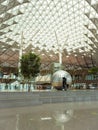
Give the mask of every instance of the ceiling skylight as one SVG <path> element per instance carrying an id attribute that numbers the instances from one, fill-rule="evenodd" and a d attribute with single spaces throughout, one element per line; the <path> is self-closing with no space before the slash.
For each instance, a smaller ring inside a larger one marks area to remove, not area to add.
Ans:
<path id="1" fill-rule="evenodd" d="M 43 51 L 43 48 L 47 52 L 52 51 L 55 53 L 62 50 L 62 54 L 65 50 L 69 55 L 69 52 L 77 52 L 77 51 L 82 54 L 86 51 L 88 54 L 93 48 L 92 43 L 96 48 L 96 44 L 94 42 L 98 41 L 98 36 L 97 38 L 98 30 L 97 32 L 98 25 L 97 23 L 98 13 L 96 4 L 98 4 L 98 0 L 5 0 L 1 0 L 0 5 L 0 41 L 4 44 L 14 45 L 15 47 L 14 42 L 18 47 L 20 44 L 22 40 L 23 42 L 23 49 L 25 50 L 29 45 L 33 46 L 30 48 L 38 48 L 39 53 L 40 52 L 39 50 Z M 7 40 L 7 39 L 12 39 L 8 41 Z M 81 49 L 84 48 L 86 49 Z"/>

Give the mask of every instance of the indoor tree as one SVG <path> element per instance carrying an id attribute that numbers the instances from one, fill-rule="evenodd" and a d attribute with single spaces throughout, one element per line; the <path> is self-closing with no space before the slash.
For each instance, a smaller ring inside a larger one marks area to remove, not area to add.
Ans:
<path id="1" fill-rule="evenodd" d="M 91 74 L 97 74 L 98 72 L 98 67 L 93 67 L 91 68 L 87 71 Z"/>
<path id="2" fill-rule="evenodd" d="M 28 89 L 29 92 L 30 90 L 31 84 L 31 80 L 35 78 L 38 74 L 40 71 L 40 66 L 41 64 L 40 57 L 34 53 L 30 52 L 26 54 L 24 54 L 21 58 L 20 62 L 21 64 L 20 68 L 21 70 L 21 74 L 23 75 L 24 79 L 26 79 L 27 80 L 29 84 Z"/>

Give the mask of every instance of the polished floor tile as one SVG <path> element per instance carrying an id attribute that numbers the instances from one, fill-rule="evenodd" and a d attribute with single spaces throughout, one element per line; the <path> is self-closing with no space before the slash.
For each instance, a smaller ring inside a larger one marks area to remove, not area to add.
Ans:
<path id="1" fill-rule="evenodd" d="M 98 102 L 79 102 L 77 103 L 70 103 L 52 104 L 47 104 L 39 106 L 28 107 L 18 108 L 12 108 L 0 109 L 0 130 L 97 130 L 98 128 Z"/>

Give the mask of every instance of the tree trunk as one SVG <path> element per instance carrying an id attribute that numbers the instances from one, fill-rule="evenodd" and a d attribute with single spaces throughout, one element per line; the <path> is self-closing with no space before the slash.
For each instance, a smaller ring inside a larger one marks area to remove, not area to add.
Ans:
<path id="1" fill-rule="evenodd" d="M 31 88 L 31 83 L 28 79 L 28 92 L 30 92 Z"/>

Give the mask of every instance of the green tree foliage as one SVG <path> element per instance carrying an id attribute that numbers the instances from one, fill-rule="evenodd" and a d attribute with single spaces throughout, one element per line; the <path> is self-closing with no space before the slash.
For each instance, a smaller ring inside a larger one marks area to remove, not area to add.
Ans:
<path id="1" fill-rule="evenodd" d="M 97 74 L 98 72 L 98 67 L 92 67 L 91 70 L 90 68 L 88 72 L 91 74 Z"/>
<path id="2" fill-rule="evenodd" d="M 32 77 L 36 77 L 40 70 L 40 66 L 41 64 L 39 56 L 35 54 L 30 52 L 30 53 L 23 55 L 21 59 L 21 73 L 24 77 L 25 78 L 30 79 Z"/>

